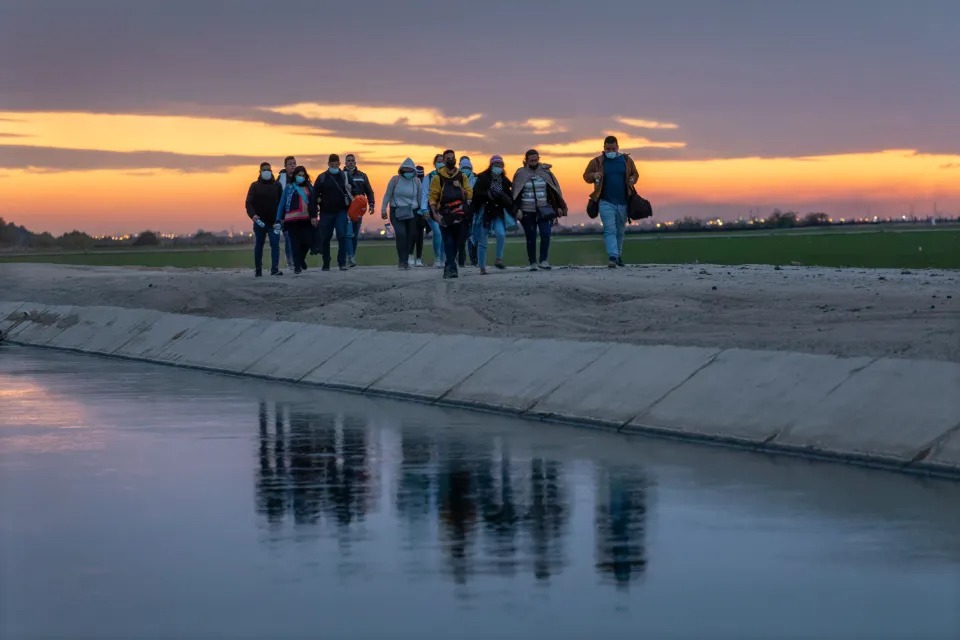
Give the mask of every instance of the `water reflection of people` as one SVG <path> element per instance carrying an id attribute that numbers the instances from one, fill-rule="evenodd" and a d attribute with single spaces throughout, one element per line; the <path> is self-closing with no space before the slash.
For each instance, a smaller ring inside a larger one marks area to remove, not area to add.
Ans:
<path id="1" fill-rule="evenodd" d="M 259 469 L 257 479 L 257 510 L 274 526 L 289 518 L 297 525 L 314 525 L 326 520 L 342 531 L 365 518 L 372 506 L 372 475 L 368 458 L 366 422 L 362 417 L 348 415 L 338 418 L 337 414 L 306 411 L 297 407 L 273 404 L 273 434 L 269 430 L 271 410 L 266 402 L 259 404 Z"/>
<path id="2" fill-rule="evenodd" d="M 519 516 L 515 502 L 516 498 L 512 464 L 508 448 L 504 447 L 496 458 L 491 459 L 491 471 L 480 480 L 480 500 L 485 533 L 486 547 L 494 562 L 496 568 L 501 574 L 511 575 L 515 573 L 517 565 L 517 535 Z"/>
<path id="3" fill-rule="evenodd" d="M 597 495 L 595 519 L 596 553 L 596 567 L 601 576 L 613 579 L 623 589 L 643 574 L 647 566 L 646 547 L 647 494 L 648 484 L 644 475 L 637 469 L 620 467 L 600 469 L 597 479 Z"/>
<path id="4" fill-rule="evenodd" d="M 525 526 L 530 539 L 535 575 L 538 580 L 547 580 L 564 566 L 563 544 L 569 517 L 569 511 L 566 506 L 568 499 L 562 476 L 562 466 L 557 462 L 534 457 L 530 464 L 530 503 L 526 511 Z"/>

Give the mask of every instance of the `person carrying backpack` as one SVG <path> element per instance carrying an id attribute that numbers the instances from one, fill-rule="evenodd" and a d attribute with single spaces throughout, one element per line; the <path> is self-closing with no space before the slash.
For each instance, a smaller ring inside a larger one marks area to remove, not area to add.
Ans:
<path id="1" fill-rule="evenodd" d="M 323 271 L 329 271 L 331 259 L 331 241 L 335 231 L 338 244 L 337 261 L 340 271 L 347 270 L 347 259 L 352 243 L 347 212 L 351 199 L 351 188 L 345 174 L 340 168 L 340 160 L 338 154 L 330 154 L 328 161 L 328 170 L 318 176 L 314 184 L 311 210 L 316 212 L 318 220 L 318 233 L 313 250 L 322 255 Z"/>
<path id="2" fill-rule="evenodd" d="M 437 171 L 430 184 L 429 195 L 429 204 L 432 217 L 440 226 L 446 259 L 443 278 L 458 278 L 457 259 L 457 251 L 462 239 L 469 231 L 468 204 L 472 197 L 472 189 L 466 176 L 458 169 L 456 155 L 453 150 L 446 150 L 443 154 L 444 166 Z"/>
<path id="3" fill-rule="evenodd" d="M 409 260 L 412 239 L 416 229 L 417 221 L 416 211 L 419 207 L 421 186 L 420 180 L 416 177 L 416 169 L 412 159 L 408 158 L 401 164 L 397 174 L 391 178 L 386 188 L 381 206 L 381 216 L 386 221 L 388 217 L 387 209 L 389 205 L 389 219 L 394 229 L 398 260 L 398 268 L 405 270 L 409 270 L 411 266 Z"/>

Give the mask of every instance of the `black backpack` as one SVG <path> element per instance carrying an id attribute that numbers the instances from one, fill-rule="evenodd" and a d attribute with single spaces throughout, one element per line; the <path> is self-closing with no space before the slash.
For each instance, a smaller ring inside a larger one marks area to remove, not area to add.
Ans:
<path id="1" fill-rule="evenodd" d="M 463 174 L 458 173 L 451 177 L 447 177 L 438 172 L 437 175 L 440 180 L 439 212 L 444 225 L 459 223 L 466 216 L 466 193 L 463 187 Z"/>

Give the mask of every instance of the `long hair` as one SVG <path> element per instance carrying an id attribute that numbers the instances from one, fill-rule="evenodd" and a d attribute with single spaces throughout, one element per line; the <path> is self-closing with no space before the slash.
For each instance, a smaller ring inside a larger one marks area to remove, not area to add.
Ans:
<path id="1" fill-rule="evenodd" d="M 294 170 L 293 175 L 295 180 L 296 176 L 303 172 L 305 178 L 306 184 L 311 184 L 312 186 L 312 181 L 307 170 L 304 166 L 297 166 Z"/>

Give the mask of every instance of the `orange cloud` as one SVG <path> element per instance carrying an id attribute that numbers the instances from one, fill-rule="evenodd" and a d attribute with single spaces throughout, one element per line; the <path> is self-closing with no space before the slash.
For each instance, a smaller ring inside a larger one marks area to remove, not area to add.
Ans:
<path id="1" fill-rule="evenodd" d="M 568 156 L 578 156 L 587 157 L 599 154 L 602 150 L 602 138 L 590 138 L 567 143 L 539 145 L 538 150 L 543 154 L 552 154 Z M 624 150 L 632 150 L 644 148 L 677 149 L 686 147 L 686 142 L 656 142 L 644 137 L 637 137 L 624 133 L 617 132 L 612 135 L 617 136 L 620 148 Z"/>
<path id="2" fill-rule="evenodd" d="M 639 119 L 619 116 L 615 118 L 617 122 L 634 128 L 651 129 L 677 129 L 678 125 L 674 123 L 657 121 L 653 120 Z"/>

